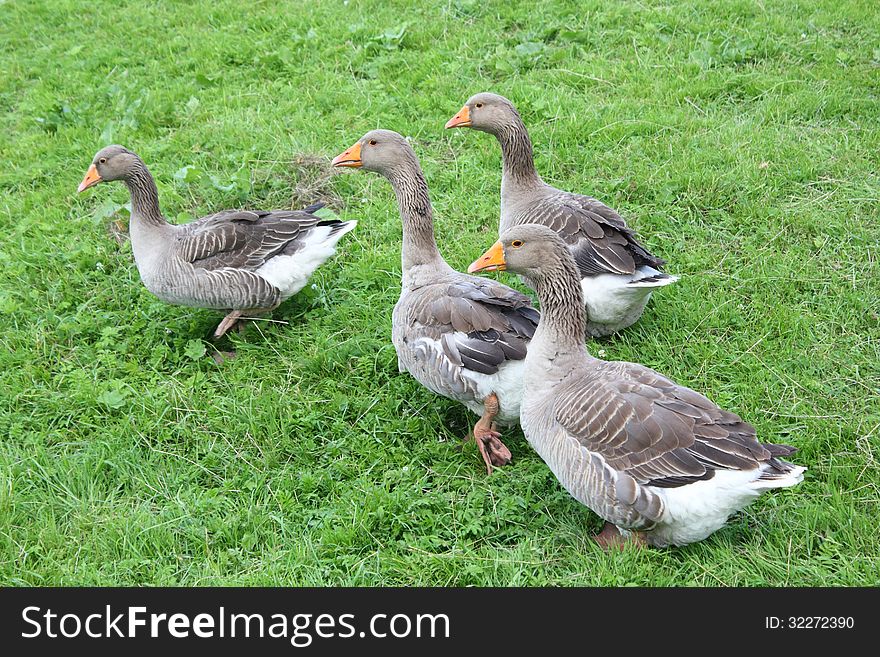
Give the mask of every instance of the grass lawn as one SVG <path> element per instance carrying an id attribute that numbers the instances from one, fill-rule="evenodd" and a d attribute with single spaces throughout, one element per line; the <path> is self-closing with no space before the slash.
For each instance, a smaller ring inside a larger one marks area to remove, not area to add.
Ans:
<path id="1" fill-rule="evenodd" d="M 880 149 L 880 11 L 874 1 L 509 2 L 496 0 L 252 2 L 194 0 L 186 3 L 0 0 L 0 314 L 0 584 L 9 585 L 880 585 L 880 263 L 878 216 Z M 539 171 L 557 187 L 593 194 L 618 209 L 681 282 L 657 293 L 640 323 L 618 336 L 589 344 L 602 358 L 640 361 L 694 388 L 755 424 L 763 441 L 796 444 L 808 478 L 796 489 L 768 494 L 708 540 L 685 548 L 602 553 L 588 538 L 602 523 L 562 489 L 516 428 L 505 436 L 515 461 L 488 478 L 474 444 L 459 444 L 473 416 L 399 373 L 390 337 L 390 313 L 400 291 L 400 223 L 389 184 L 375 174 L 330 172 L 329 160 L 373 127 L 393 129 L 412 137 L 432 190 L 440 249 L 461 270 L 495 240 L 499 211 L 500 151 L 490 135 L 442 127 L 471 94 L 485 89 L 502 93 L 518 104 L 534 140 Z M 164 214 L 178 222 L 229 207 L 284 208 L 326 199 L 341 217 L 361 221 L 304 292 L 224 344 L 239 356 L 218 366 L 207 338 L 221 314 L 161 304 L 143 288 L 128 244 L 108 229 L 126 218 L 127 191 L 120 184 L 74 193 L 95 151 L 119 142 L 142 155 L 157 179 Z"/>

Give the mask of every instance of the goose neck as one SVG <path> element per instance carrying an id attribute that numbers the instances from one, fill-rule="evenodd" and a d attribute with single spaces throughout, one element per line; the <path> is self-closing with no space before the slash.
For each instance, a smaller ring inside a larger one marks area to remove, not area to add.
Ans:
<path id="1" fill-rule="evenodd" d="M 536 292 L 540 302 L 541 320 L 533 341 L 543 340 L 554 344 L 557 352 L 583 351 L 586 337 L 586 310 L 584 306 L 580 277 L 576 266 L 569 254 L 565 254 L 554 261 L 546 263 L 541 273 L 533 276 Z"/>
<path id="2" fill-rule="evenodd" d="M 403 227 L 402 265 L 404 273 L 422 265 L 446 265 L 439 253 L 434 235 L 432 207 L 425 178 L 417 164 L 408 163 L 393 170 L 388 176 L 396 196 Z"/>
<path id="3" fill-rule="evenodd" d="M 526 187 L 541 185 L 541 180 L 535 168 L 532 143 L 527 130 L 518 113 L 514 113 L 509 122 L 501 125 L 495 133 L 502 150 L 502 160 L 503 178 L 507 183 Z"/>
<path id="4" fill-rule="evenodd" d="M 142 221 L 148 224 L 163 225 L 167 223 L 161 214 L 158 197 L 158 191 L 154 179 L 143 162 L 138 161 L 130 170 L 124 181 L 130 193 L 133 219 Z"/>

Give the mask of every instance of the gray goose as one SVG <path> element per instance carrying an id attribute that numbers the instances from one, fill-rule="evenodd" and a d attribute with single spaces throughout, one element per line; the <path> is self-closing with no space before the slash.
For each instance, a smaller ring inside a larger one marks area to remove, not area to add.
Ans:
<path id="1" fill-rule="evenodd" d="M 400 371 L 408 372 L 425 387 L 438 394 L 461 403 L 481 417 L 473 427 L 473 435 L 489 474 L 493 467 L 509 463 L 510 452 L 500 439 L 497 425 L 515 423 L 519 418 L 523 365 L 528 343 L 540 318 L 527 296 L 499 283 L 461 273 L 450 267 L 440 254 L 435 240 L 432 210 L 427 185 L 416 155 L 405 139 L 396 132 L 374 129 L 333 160 L 333 166 L 358 167 L 381 174 L 389 180 L 395 193 L 403 226 L 401 294 L 392 314 L 392 341 L 395 347 Z"/>
<path id="2" fill-rule="evenodd" d="M 597 540 L 604 546 L 627 539 L 656 546 L 683 545 L 703 539 L 723 526 L 730 515 L 746 506 L 766 490 L 793 486 L 802 480 L 805 469 L 778 458 L 795 452 L 791 446 L 758 443 L 754 427 L 699 394 L 646 367 L 629 362 L 607 362 L 592 357 L 585 347 L 585 318 L 578 268 L 563 239 L 543 225 L 518 225 L 504 232 L 499 241 L 469 267 L 468 272 L 506 269 L 533 279 L 541 306 L 541 319 L 526 356 L 520 423 L 528 440 L 569 493 L 607 521 Z"/>
<path id="3" fill-rule="evenodd" d="M 171 304 L 230 311 L 214 331 L 214 337 L 220 338 L 245 315 L 270 311 L 303 288 L 314 271 L 335 253 L 336 242 L 356 225 L 356 221 L 323 220 L 314 214 L 323 204 L 313 205 L 301 211 L 253 211 L 225 210 L 183 225 L 174 225 L 167 222 L 160 211 L 157 188 L 152 176 L 139 156 L 119 145 L 110 145 L 96 154 L 79 188 L 78 193 L 101 182 L 122 180 L 128 188 L 131 198 L 130 234 L 133 252 L 140 276 L 147 289 L 161 300 Z"/>
<path id="4" fill-rule="evenodd" d="M 510 101 L 496 94 L 480 93 L 471 97 L 457 114 L 446 123 L 446 128 L 468 127 L 495 135 L 502 149 L 501 211 L 499 234 L 513 226 L 528 223 L 541 224 L 553 229 L 565 240 L 578 266 L 585 305 L 588 313 L 587 335 L 602 337 L 626 328 L 637 321 L 643 312 L 653 290 L 676 281 L 677 277 L 662 272 L 664 261 L 648 252 L 617 212 L 594 198 L 557 189 L 543 182 L 535 169 L 531 139 L 521 117 Z M 524 282 L 534 287 L 525 277 Z"/>

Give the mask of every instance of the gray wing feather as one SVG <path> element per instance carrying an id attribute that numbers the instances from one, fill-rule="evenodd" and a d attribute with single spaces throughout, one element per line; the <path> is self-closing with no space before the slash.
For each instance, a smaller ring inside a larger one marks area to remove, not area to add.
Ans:
<path id="1" fill-rule="evenodd" d="M 620 473 L 625 473 L 637 483 L 665 487 L 675 487 L 712 477 L 717 469 L 748 470 L 756 468 L 771 457 L 771 452 L 758 442 L 754 428 L 734 414 L 719 408 L 708 399 L 689 389 L 674 383 L 650 369 L 631 363 L 603 363 L 572 377 L 559 390 L 555 398 L 555 417 L 557 422 L 588 451 L 601 455 L 607 464 Z"/>
<path id="2" fill-rule="evenodd" d="M 463 275 L 455 280 L 423 287 L 410 292 L 406 321 L 410 333 L 441 341 L 444 354 L 454 365 L 485 374 L 494 374 L 506 360 L 521 360 L 525 357 L 527 344 L 534 334 L 540 316 L 527 296 L 494 281 Z"/>
<path id="3" fill-rule="evenodd" d="M 230 210 L 211 215 L 185 226 L 177 242 L 178 253 L 182 259 L 204 269 L 238 268 L 250 270 L 258 269 L 269 259 L 281 252 L 305 232 L 315 226 L 321 220 L 317 216 L 301 211 L 240 211 Z"/>
<path id="4" fill-rule="evenodd" d="M 639 243 L 633 230 L 629 228 L 617 212 L 594 198 L 549 188 L 549 192 L 540 196 L 536 201 L 519 212 L 515 219 L 516 223 L 537 223 L 545 225 L 557 232 L 567 243 L 583 276 L 602 274 L 632 274 L 639 266 L 647 265 L 660 270 L 666 261 L 653 255 Z"/>

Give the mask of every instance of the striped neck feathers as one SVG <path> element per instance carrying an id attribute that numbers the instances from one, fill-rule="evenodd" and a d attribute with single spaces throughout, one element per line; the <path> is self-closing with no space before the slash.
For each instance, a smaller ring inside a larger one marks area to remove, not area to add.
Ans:
<path id="1" fill-rule="evenodd" d="M 527 130 L 519 114 L 513 107 L 511 113 L 509 121 L 494 127 L 493 133 L 498 140 L 502 151 L 503 177 L 513 182 L 527 185 L 541 184 L 541 180 L 536 170 L 534 163 L 533 147 Z"/>
<path id="2" fill-rule="evenodd" d="M 432 208 L 426 181 L 417 161 L 402 163 L 386 174 L 391 183 L 396 196 L 403 227 L 402 267 L 404 272 L 412 267 L 420 265 L 445 263 L 440 254 L 435 240 Z"/>
<path id="3" fill-rule="evenodd" d="M 143 161 L 138 158 L 125 176 L 124 181 L 130 193 L 132 208 L 132 216 L 152 224 L 167 224 L 161 213 L 159 203 L 157 187 L 153 178 Z"/>
<path id="4" fill-rule="evenodd" d="M 586 311 L 584 304 L 579 272 L 573 258 L 566 252 L 544 264 L 540 273 L 529 275 L 533 282 L 540 302 L 541 318 L 538 329 L 559 347 L 570 347 L 574 349 L 583 349 L 586 337 Z"/>

